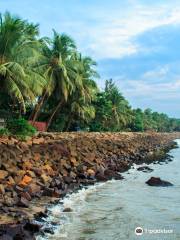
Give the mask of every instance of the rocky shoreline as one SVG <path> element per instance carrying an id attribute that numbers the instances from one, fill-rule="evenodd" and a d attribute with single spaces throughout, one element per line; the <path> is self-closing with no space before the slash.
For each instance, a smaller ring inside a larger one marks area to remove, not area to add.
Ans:
<path id="1" fill-rule="evenodd" d="M 133 163 L 141 164 L 142 163 L 150 163 L 158 159 L 162 159 L 169 150 L 174 147 L 173 139 L 180 138 L 180 133 L 90 133 L 81 132 L 77 133 L 40 133 L 35 137 L 26 141 L 20 141 L 14 138 L 0 138 L 0 239 L 35 239 L 35 234 L 40 232 L 42 226 L 37 224 L 32 220 L 47 216 L 46 205 L 50 202 L 58 201 L 68 193 L 72 192 L 84 185 L 93 184 L 97 181 L 106 181 L 112 179 L 122 179 L 120 173 L 129 169 Z"/>

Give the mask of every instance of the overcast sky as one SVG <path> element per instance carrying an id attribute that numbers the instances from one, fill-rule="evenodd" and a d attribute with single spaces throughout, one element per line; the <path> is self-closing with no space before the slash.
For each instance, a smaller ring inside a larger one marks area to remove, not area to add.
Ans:
<path id="1" fill-rule="evenodd" d="M 173 117 L 180 117 L 180 0 L 84 0 L 0 0 L 0 12 L 2 13 L 7 10 L 24 18 L 40 24 L 40 31 L 42 36 L 45 35 L 52 36 L 52 27 L 59 32 L 65 32 L 73 37 L 77 44 L 78 48 L 82 51 L 84 55 L 89 55 L 97 61 L 101 78 L 98 82 L 99 86 L 103 87 L 105 79 L 113 78 L 124 95 L 130 102 L 133 107 L 138 107 L 145 108 L 149 107 L 156 111 L 164 112 Z"/>

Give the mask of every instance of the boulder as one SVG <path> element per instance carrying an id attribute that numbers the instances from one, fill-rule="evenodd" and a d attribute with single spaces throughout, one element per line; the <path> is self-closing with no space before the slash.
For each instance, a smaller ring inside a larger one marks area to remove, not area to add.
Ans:
<path id="1" fill-rule="evenodd" d="M 69 176 L 64 176 L 63 179 L 65 183 L 69 184 L 73 182 L 73 178 Z"/>
<path id="2" fill-rule="evenodd" d="M 43 195 L 46 196 L 53 197 L 54 190 L 55 189 L 46 187 L 43 192 Z"/>
<path id="3" fill-rule="evenodd" d="M 28 208 L 29 206 L 29 202 L 26 198 L 22 197 L 19 199 L 18 205 L 17 203 L 18 206 Z"/>
<path id="4" fill-rule="evenodd" d="M 150 186 L 160 186 L 164 187 L 173 186 L 173 184 L 167 181 L 165 181 L 157 177 L 151 177 L 147 182 L 146 180 L 146 184 L 148 184 Z"/>
<path id="5" fill-rule="evenodd" d="M 75 157 L 71 157 L 70 159 L 70 163 L 71 162 L 73 166 L 77 166 L 78 164 L 78 163 Z"/>
<path id="6" fill-rule="evenodd" d="M 41 189 L 41 187 L 35 183 L 31 183 L 29 186 L 29 192 L 31 196 L 36 196 L 37 193 L 40 193 Z"/>
<path id="7" fill-rule="evenodd" d="M 44 138 L 42 137 L 38 138 L 34 138 L 32 142 L 32 143 L 36 145 L 40 145 L 40 144 L 44 143 Z"/>
<path id="8" fill-rule="evenodd" d="M 64 208 L 63 212 L 72 212 L 73 210 L 71 208 L 67 207 L 68 208 Z"/>
<path id="9" fill-rule="evenodd" d="M 7 184 L 10 186 L 12 186 L 16 184 L 14 180 L 10 175 L 8 178 Z"/>
<path id="10" fill-rule="evenodd" d="M 139 171 L 148 172 L 152 172 L 154 170 L 147 166 L 143 166 L 136 169 Z"/>
<path id="11" fill-rule="evenodd" d="M 24 226 L 24 228 L 23 226 L 24 230 L 34 233 L 38 233 L 40 230 L 42 226 L 36 223 L 31 222 L 27 222 Z"/>
<path id="12" fill-rule="evenodd" d="M 41 155 L 38 153 L 34 153 L 33 160 L 35 161 L 39 161 L 41 159 Z"/>
<path id="13" fill-rule="evenodd" d="M 0 180 L 2 180 L 8 176 L 8 172 L 4 170 L 0 170 Z"/>
<path id="14" fill-rule="evenodd" d="M 42 173 L 41 178 L 44 184 L 47 184 L 51 182 L 52 180 L 53 179 L 49 176 L 45 174 L 43 174 Z"/>
<path id="15" fill-rule="evenodd" d="M 21 187 L 25 187 L 31 183 L 32 181 L 32 177 L 31 177 L 27 175 L 26 174 L 20 182 L 19 183 L 20 188 Z"/>
<path id="16" fill-rule="evenodd" d="M 58 188 L 55 188 L 53 193 L 52 196 L 52 197 L 59 198 L 62 196 L 62 191 L 57 189 Z"/>
<path id="17" fill-rule="evenodd" d="M 93 177 L 95 176 L 95 171 L 92 169 L 88 169 L 87 172 L 88 176 Z"/>
<path id="18" fill-rule="evenodd" d="M 37 176 L 41 176 L 43 172 L 44 171 L 40 168 L 33 167 L 32 170 Z"/>
<path id="19" fill-rule="evenodd" d="M 54 176 L 54 171 L 51 166 L 50 166 L 47 164 L 43 166 L 42 169 L 47 172 L 48 175 L 53 176 Z"/>
<path id="20" fill-rule="evenodd" d="M 107 181 L 108 179 L 105 175 L 101 173 L 97 173 L 95 177 L 96 177 L 97 181 Z"/>
<path id="21" fill-rule="evenodd" d="M 0 184 L 0 194 L 5 194 L 5 189 L 3 184 Z"/>
<path id="22" fill-rule="evenodd" d="M 20 196 L 21 194 L 21 198 L 22 197 L 29 201 L 31 201 L 31 195 L 27 192 L 21 192 Z"/>
<path id="23" fill-rule="evenodd" d="M 4 204 L 9 207 L 13 207 L 16 203 L 16 199 L 8 196 L 6 194 L 4 197 Z"/>

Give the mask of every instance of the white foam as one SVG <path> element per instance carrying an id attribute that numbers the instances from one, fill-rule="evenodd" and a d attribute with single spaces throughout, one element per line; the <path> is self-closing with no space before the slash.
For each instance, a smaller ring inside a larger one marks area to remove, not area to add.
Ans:
<path id="1" fill-rule="evenodd" d="M 180 148 L 180 139 L 175 139 L 177 140 L 174 140 L 178 145 Z"/>
<path id="2" fill-rule="evenodd" d="M 63 207 L 66 208 L 73 208 L 78 202 L 78 205 L 84 204 L 82 203 L 86 200 L 87 196 L 95 192 L 106 183 L 99 183 L 92 186 L 87 187 L 89 188 L 83 188 L 77 192 L 67 196 L 64 200 L 63 203 Z"/>

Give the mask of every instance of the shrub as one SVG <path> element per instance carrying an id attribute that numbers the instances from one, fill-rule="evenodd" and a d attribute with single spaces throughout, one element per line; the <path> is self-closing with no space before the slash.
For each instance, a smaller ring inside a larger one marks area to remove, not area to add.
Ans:
<path id="1" fill-rule="evenodd" d="M 15 135 L 23 139 L 27 137 L 28 136 L 32 136 L 36 133 L 36 129 L 31 125 L 28 122 L 28 121 L 22 118 L 18 118 L 20 119 L 14 119 L 8 120 L 7 125 L 8 130 L 9 130 L 12 135 Z"/>
<path id="2" fill-rule="evenodd" d="M 8 136 L 10 133 L 8 129 L 6 128 L 0 128 L 0 136 Z"/>

